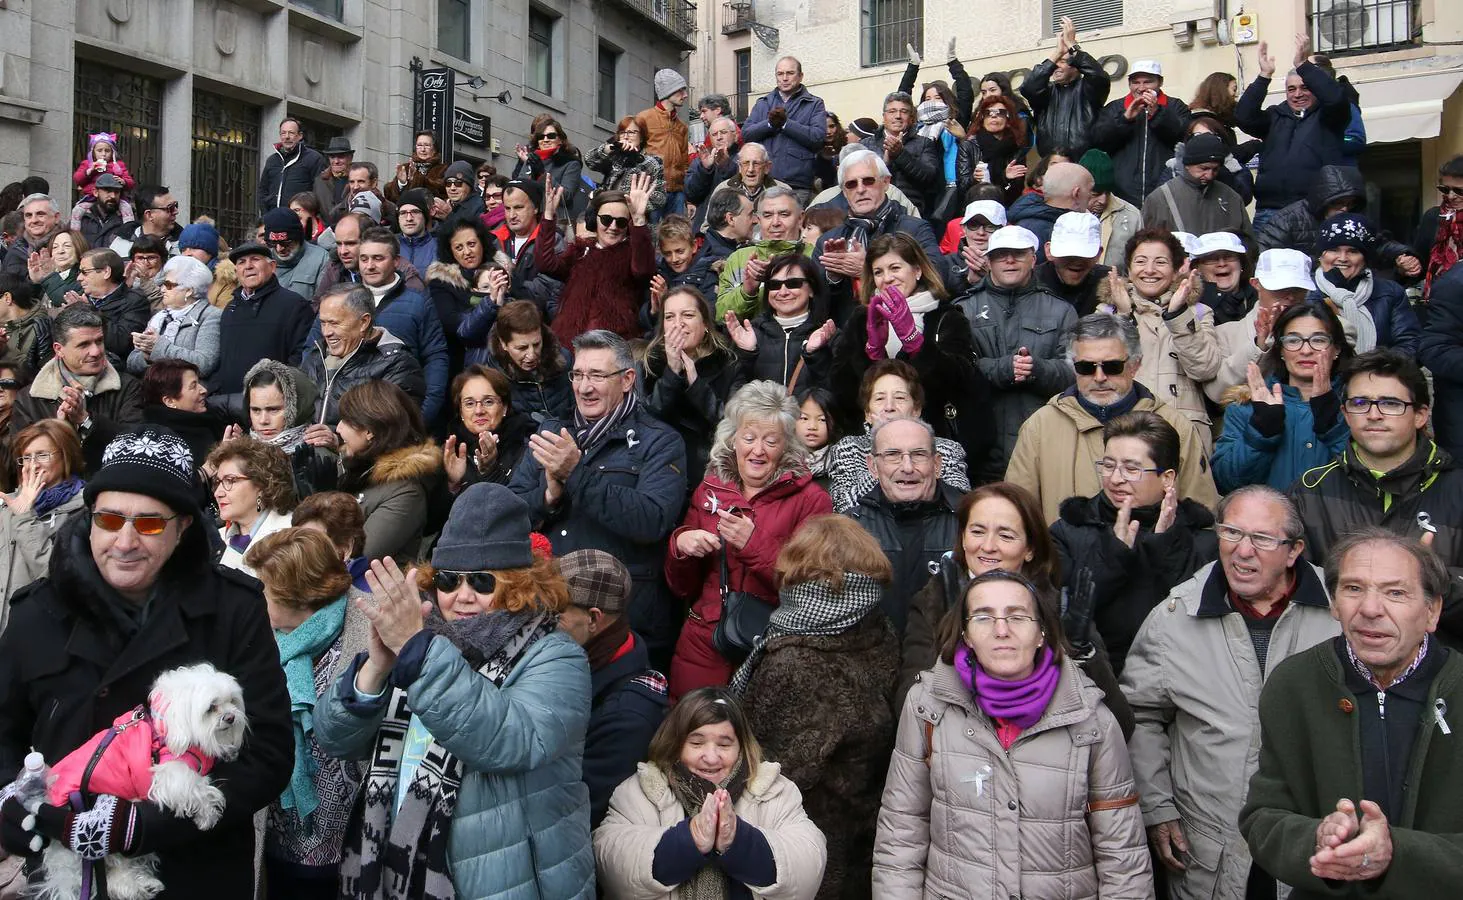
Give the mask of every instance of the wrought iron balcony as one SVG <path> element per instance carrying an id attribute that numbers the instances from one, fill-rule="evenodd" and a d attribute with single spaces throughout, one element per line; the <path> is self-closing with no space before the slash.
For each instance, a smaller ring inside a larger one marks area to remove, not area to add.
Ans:
<path id="1" fill-rule="evenodd" d="M 729 0 L 722 4 L 721 31 L 723 35 L 730 35 L 749 29 L 754 20 L 753 8 L 751 0 Z"/>
<path id="2" fill-rule="evenodd" d="M 675 38 L 687 49 L 695 49 L 694 36 L 697 30 L 696 13 L 696 4 L 687 0 L 614 0 L 621 6 L 637 13 L 659 26 Z"/>

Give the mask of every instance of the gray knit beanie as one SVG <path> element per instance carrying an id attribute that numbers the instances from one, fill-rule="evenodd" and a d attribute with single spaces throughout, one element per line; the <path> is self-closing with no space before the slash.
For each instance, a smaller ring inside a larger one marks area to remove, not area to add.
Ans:
<path id="1" fill-rule="evenodd" d="M 480 482 L 470 486 L 457 498 L 433 552 L 432 566 L 439 570 L 466 572 L 527 568 L 533 564 L 530 514 L 526 503 L 504 485 L 488 482 Z"/>

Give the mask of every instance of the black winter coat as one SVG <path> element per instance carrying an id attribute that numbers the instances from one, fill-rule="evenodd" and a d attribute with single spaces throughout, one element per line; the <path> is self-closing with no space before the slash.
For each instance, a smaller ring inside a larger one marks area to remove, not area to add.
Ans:
<path id="1" fill-rule="evenodd" d="M 1365 205 L 1365 186 L 1360 170 L 1347 166 L 1334 164 L 1322 166 L 1316 173 L 1305 197 L 1292 202 L 1275 212 L 1255 233 L 1260 251 L 1279 248 L 1295 249 L 1314 257 L 1319 230 L 1328 208 L 1345 200 L 1355 200 L 1357 209 Z"/>
<path id="2" fill-rule="evenodd" d="M 590 789 L 590 827 L 597 827 L 606 814 L 611 795 L 618 785 L 635 774 L 638 764 L 646 759 L 649 744 L 669 708 L 668 687 L 665 677 L 651 668 L 645 641 L 632 632 L 633 646 L 628 652 L 591 673 L 591 709 L 584 742 L 583 779 Z"/>
<path id="3" fill-rule="evenodd" d="M 151 315 L 149 301 L 140 292 L 119 284 L 110 294 L 98 300 L 91 300 L 92 307 L 104 318 L 104 340 L 106 351 L 118 369 L 124 368 L 133 348 L 132 333 L 145 331 Z"/>
<path id="4" fill-rule="evenodd" d="M 123 611 L 125 603 L 102 579 L 91 556 L 89 516 L 77 516 L 59 532 L 48 578 L 34 583 L 15 597 L 9 626 L 0 638 L 0 784 L 12 780 L 32 746 L 52 765 L 146 699 L 155 677 L 172 668 L 206 662 L 235 677 L 242 687 L 250 727 L 238 759 L 217 764 L 210 777 L 227 798 L 222 819 L 211 831 L 200 832 L 190 819 L 175 817 L 146 802 L 138 804 L 137 852 L 159 854 L 158 876 L 167 887 L 156 900 L 208 897 L 217 900 L 252 900 L 254 893 L 254 813 L 276 800 L 290 779 L 294 759 L 289 697 L 259 583 L 246 575 L 214 566 L 203 521 L 192 524 L 163 570 L 146 619 L 137 627 Z"/>
<path id="5" fill-rule="evenodd" d="M 738 349 L 739 370 L 731 387 L 731 394 L 751 380 L 772 380 L 787 386 L 790 394 L 795 394 L 801 387 L 828 386 L 832 362 L 832 340 L 814 353 L 806 352 L 805 345 L 810 335 L 827 320 L 812 314 L 803 324 L 786 329 L 777 322 L 769 308 L 751 323 L 757 336 L 757 348 L 750 352 Z M 795 383 L 788 383 L 801 360 L 802 366 Z"/>
<path id="6" fill-rule="evenodd" d="M 1022 82 L 1019 91 L 1031 107 L 1033 116 L 1040 121 L 1041 127 L 1036 136 L 1038 152 L 1045 157 L 1060 149 L 1074 159 L 1078 158 L 1091 146 L 1093 126 L 1107 99 L 1112 84 L 1099 62 L 1085 51 L 1079 50 L 1067 59 L 1081 74 L 1081 78 L 1067 85 L 1053 85 L 1050 79 L 1056 65 L 1048 58 L 1037 63 Z"/>
<path id="7" fill-rule="evenodd" d="M 511 177 L 515 180 L 532 180 L 542 184 L 545 174 L 551 177 L 553 186 L 564 187 L 564 196 L 557 214 L 558 220 L 571 221 L 580 218 L 590 198 L 584 187 L 582 173 L 583 165 L 578 151 L 567 152 L 562 148 L 545 162 L 531 149 L 526 162 L 519 160 Z"/>
<path id="8" fill-rule="evenodd" d="M 298 366 L 321 389 L 315 407 L 314 422 L 334 426 L 339 420 L 339 401 L 350 388 L 368 381 L 383 380 L 397 385 L 419 406 L 425 398 L 426 384 L 421 365 L 402 341 L 383 329 L 376 328 L 338 368 L 329 371 L 325 365 L 326 350 L 323 342 L 312 345 Z"/>
<path id="9" fill-rule="evenodd" d="M 266 160 L 257 185 L 257 204 L 260 214 L 281 207 L 287 207 L 292 197 L 301 192 L 314 193 L 315 180 L 328 166 L 327 160 L 319 152 L 303 144 L 297 146 L 296 153 L 287 159 L 281 152 L 278 144 Z"/>
<path id="10" fill-rule="evenodd" d="M 978 366 L 969 322 L 954 302 L 946 300 L 925 316 L 923 331 L 926 339 L 918 352 L 911 355 L 901 350 L 897 357 L 915 367 L 926 395 L 921 417 L 933 427 L 937 436 L 951 439 L 963 445 L 974 483 L 974 462 L 989 456 L 996 425 L 991 413 L 990 383 Z M 866 353 L 867 319 L 862 306 L 850 314 L 834 340 L 830 387 L 834 394 L 844 435 L 861 433 L 865 414 L 857 402 L 860 383 L 871 362 Z"/>
<path id="11" fill-rule="evenodd" d="M 211 395 L 240 394 L 245 374 L 261 359 L 274 359 L 292 366 L 299 366 L 303 348 L 315 317 L 309 300 L 281 287 L 273 276 L 250 299 L 243 298 L 243 288 L 236 288 L 233 298 L 223 311 L 220 326 L 222 336 L 218 369 L 205 381 Z"/>
<path id="12" fill-rule="evenodd" d="M 1107 277 L 1110 267 L 1100 264 L 1095 266 L 1077 286 L 1068 286 L 1063 281 L 1052 263 L 1048 261 L 1037 266 L 1035 270 L 1036 282 L 1049 293 L 1071 304 L 1079 317 L 1088 315 L 1096 311 L 1098 304 L 1097 288 Z"/>
<path id="13" fill-rule="evenodd" d="M 888 163 L 894 185 L 899 188 L 920 211 L 921 215 L 928 219 L 941 199 L 945 187 L 943 147 L 941 143 L 921 136 L 912 129 L 903 136 L 903 150 Z M 885 129 L 881 126 L 874 136 L 864 139 L 863 145 L 882 158 L 884 154 Z"/>
<path id="14" fill-rule="evenodd" d="M 1441 277 L 1434 280 L 1427 308 L 1427 327 L 1422 335 L 1417 360 L 1432 372 L 1434 384 L 1432 423 L 1438 442 L 1456 458 L 1463 458 L 1463 265 L 1455 265 Z"/>
<path id="15" fill-rule="evenodd" d="M 637 379 L 643 390 L 644 408 L 680 433 L 685 446 L 688 484 L 699 484 L 704 476 L 714 436 L 740 369 L 737 356 L 732 352 L 714 351 L 696 362 L 697 379 L 690 384 L 683 375 L 675 373 L 665 362 L 662 345 L 652 348 L 642 368 L 643 378 Z"/>
<path id="16" fill-rule="evenodd" d="M 1108 153 L 1112 158 L 1114 173 L 1114 192 L 1129 203 L 1140 208 L 1148 194 L 1160 184 L 1174 145 L 1181 141 L 1191 117 L 1188 107 L 1174 96 L 1160 95 L 1165 101 L 1151 117 L 1140 115 L 1130 122 L 1124 115 L 1130 93 L 1107 103 L 1094 125 L 1092 145 Z"/>
<path id="17" fill-rule="evenodd" d="M 492 353 L 484 351 L 480 357 L 468 357 L 469 364 L 477 362 L 502 372 L 510 381 L 512 407 L 515 412 L 527 414 L 537 423 L 550 419 L 568 419 L 572 417 L 574 406 L 573 392 L 568 373 L 572 362 L 568 350 L 560 350 L 559 365 L 556 373 L 545 378 L 530 377 L 509 364 L 505 365 Z"/>
<path id="18" fill-rule="evenodd" d="M 880 485 L 860 497 L 857 503 L 843 514 L 853 519 L 878 542 L 893 568 L 893 581 L 885 587 L 881 606 L 902 641 L 910 614 L 912 599 L 938 571 L 941 557 L 955 545 L 960 526 L 956 512 L 962 493 L 942 482 L 937 482 L 933 500 L 907 503 L 892 503 L 886 497 Z"/>
<path id="19" fill-rule="evenodd" d="M 1219 558 L 1212 513 L 1200 503 L 1186 499 L 1180 500 L 1173 526 L 1161 534 L 1152 531 L 1160 510 L 1158 505 L 1134 508 L 1131 516 L 1141 527 L 1133 549 L 1117 538 L 1114 529 L 1118 511 L 1102 492 L 1090 498 L 1072 497 L 1061 503 L 1059 519 L 1051 528 L 1067 589 L 1074 591 L 1084 569 L 1090 573 L 1093 585 L 1093 623 L 1105 646 L 1114 672 L 1120 677 L 1129 648 L 1151 609 L 1167 597 L 1171 589 L 1191 576 L 1200 567 Z"/>
<path id="20" fill-rule="evenodd" d="M 1321 166 L 1342 164 L 1345 160 L 1344 137 L 1350 121 L 1351 104 L 1342 85 L 1315 64 L 1306 61 L 1295 70 L 1315 97 L 1315 105 L 1303 114 L 1298 114 L 1284 101 L 1261 109 L 1272 80 L 1260 75 L 1245 90 L 1236 105 L 1234 113 L 1236 121 L 1245 132 L 1264 141 L 1255 190 L 1255 209 L 1280 209 L 1295 201 L 1304 199 Z"/>

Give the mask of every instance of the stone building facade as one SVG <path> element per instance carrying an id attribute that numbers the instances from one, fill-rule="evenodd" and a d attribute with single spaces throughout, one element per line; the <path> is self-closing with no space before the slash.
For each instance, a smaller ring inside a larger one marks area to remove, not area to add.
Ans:
<path id="1" fill-rule="evenodd" d="M 456 156 L 474 161 L 488 160 L 511 173 L 515 145 L 526 140 L 531 119 L 542 112 L 559 117 L 576 146 L 589 146 L 612 137 L 614 118 L 652 105 L 652 75 L 660 67 L 681 68 L 696 28 L 694 5 L 681 0 L 0 0 L 0 185 L 33 174 L 46 176 L 59 203 L 74 199 L 70 179 L 91 131 L 117 131 L 121 154 L 141 184 L 166 184 L 181 204 L 180 221 L 205 213 L 215 216 L 226 236 L 235 240 L 253 219 L 253 187 L 285 114 L 301 119 L 308 144 L 322 150 L 332 135 L 350 137 L 358 160 L 375 161 L 385 178 L 411 149 L 415 76 L 411 63 L 456 69 L 457 108 L 489 120 L 484 142 L 457 141 Z"/>

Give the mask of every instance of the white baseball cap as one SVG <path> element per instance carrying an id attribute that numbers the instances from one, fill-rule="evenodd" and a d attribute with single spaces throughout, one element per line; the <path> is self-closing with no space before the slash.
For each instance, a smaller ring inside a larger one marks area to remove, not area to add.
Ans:
<path id="1" fill-rule="evenodd" d="M 1053 226 L 1050 239 L 1049 257 L 1078 257 L 1089 259 L 1097 257 L 1102 250 L 1100 220 L 1094 215 L 1088 212 L 1067 212 L 1057 218 Z"/>
<path id="2" fill-rule="evenodd" d="M 1275 291 L 1296 288 L 1315 290 L 1315 284 L 1312 278 L 1310 258 L 1303 252 L 1286 248 L 1279 248 L 1264 251 L 1260 255 L 1256 266 L 1255 277 L 1266 290 Z"/>
<path id="3" fill-rule="evenodd" d="M 978 200 L 969 204 L 965 209 L 962 219 L 962 224 L 968 223 L 973 217 L 980 216 L 986 219 L 991 224 L 999 227 L 1007 224 L 1007 216 L 1005 207 L 997 201 L 989 200 Z"/>
<path id="4" fill-rule="evenodd" d="M 1178 239 L 1187 255 L 1191 257 L 1195 255 L 1196 244 L 1198 239 L 1197 236 L 1191 233 L 1180 231 L 1172 231 L 1171 233 Z"/>
<path id="5" fill-rule="evenodd" d="M 1211 254 L 1221 252 L 1227 252 L 1242 256 L 1246 254 L 1245 247 L 1238 237 L 1230 232 L 1211 232 L 1198 236 L 1193 243 L 1192 256 L 1198 258 Z"/>
<path id="6" fill-rule="evenodd" d="M 1162 78 L 1163 76 L 1162 66 L 1158 61 L 1150 59 L 1140 59 L 1135 61 L 1129 66 L 1128 75 L 1130 77 L 1137 74 L 1150 74 L 1157 77 Z"/>
<path id="7" fill-rule="evenodd" d="M 990 237 L 986 251 L 988 255 L 1000 250 L 1035 251 L 1040 243 L 1037 236 L 1030 230 L 1021 226 L 1015 226 L 1007 225 L 996 230 Z"/>

